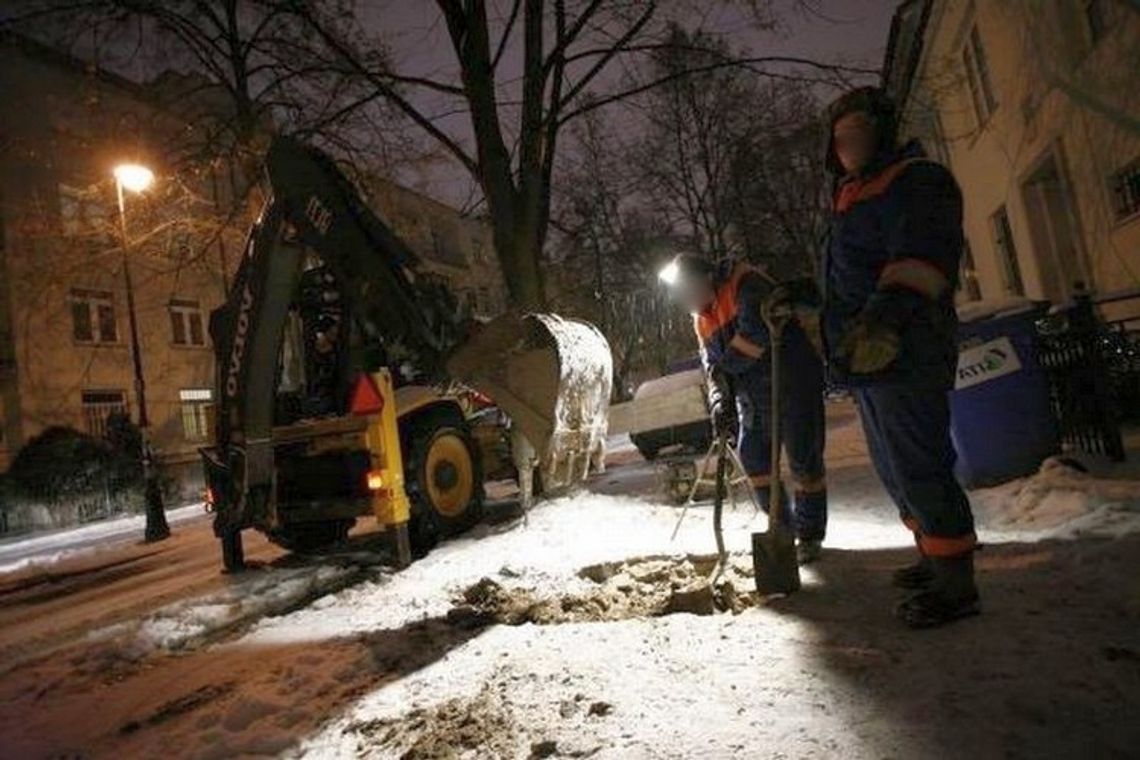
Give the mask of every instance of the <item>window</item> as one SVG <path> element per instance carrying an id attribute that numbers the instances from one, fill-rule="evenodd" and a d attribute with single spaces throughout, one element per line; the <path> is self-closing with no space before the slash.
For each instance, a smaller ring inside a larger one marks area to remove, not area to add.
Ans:
<path id="1" fill-rule="evenodd" d="M 487 261 L 486 247 L 481 239 L 477 237 L 473 237 L 471 240 L 472 253 L 474 261 L 478 264 L 485 264 Z"/>
<path id="2" fill-rule="evenodd" d="M 1104 35 L 1107 29 L 1107 10 L 1105 0 L 1083 0 L 1085 19 L 1091 43 L 1095 46 Z"/>
<path id="3" fill-rule="evenodd" d="M 208 440 L 211 430 L 210 420 L 213 404 L 213 397 L 211 389 L 184 389 L 180 391 L 181 414 L 185 440 L 192 442 Z"/>
<path id="4" fill-rule="evenodd" d="M 981 300 L 981 292 L 976 272 L 976 267 L 969 241 L 965 239 L 961 260 L 958 290 L 963 292 L 965 300 L 972 302 Z"/>
<path id="5" fill-rule="evenodd" d="M 438 261 L 457 267 L 467 267 L 467 261 L 454 236 L 447 231 L 439 230 L 432 228 L 431 235 L 434 258 Z"/>
<path id="6" fill-rule="evenodd" d="M 118 342 L 118 335 L 114 304 L 110 292 L 72 289 L 70 295 L 70 305 L 74 340 L 81 343 L 100 344 L 112 344 Z"/>
<path id="7" fill-rule="evenodd" d="M 1110 179 L 1110 186 L 1113 198 L 1115 216 L 1117 220 L 1122 220 L 1140 212 L 1140 158 L 1137 158 L 1113 174 Z"/>
<path id="8" fill-rule="evenodd" d="M 204 346 L 205 343 L 201 310 L 198 301 L 172 299 L 169 305 L 169 309 L 172 332 L 172 344 L 182 346 Z"/>
<path id="9" fill-rule="evenodd" d="M 1017 253 L 1006 208 L 1004 204 L 991 218 L 996 252 L 1001 266 L 1004 288 L 1007 294 L 1025 296 L 1025 290 L 1018 260 Z"/>
<path id="10" fill-rule="evenodd" d="M 110 415 L 117 413 L 127 414 L 127 408 L 125 395 L 123 391 L 90 390 L 82 392 L 82 408 L 87 432 L 93 436 L 101 438 L 106 436 L 107 429 L 107 420 Z"/>
<path id="11" fill-rule="evenodd" d="M 978 127 L 982 127 L 996 108 L 997 104 L 990 76 L 987 59 L 976 23 L 971 29 L 967 42 L 963 50 L 963 62 L 974 108 Z"/>
<path id="12" fill-rule="evenodd" d="M 61 228 L 64 235 L 73 236 L 90 233 L 105 228 L 108 216 L 107 208 L 100 197 L 98 185 L 86 190 L 60 182 L 58 186 Z"/>

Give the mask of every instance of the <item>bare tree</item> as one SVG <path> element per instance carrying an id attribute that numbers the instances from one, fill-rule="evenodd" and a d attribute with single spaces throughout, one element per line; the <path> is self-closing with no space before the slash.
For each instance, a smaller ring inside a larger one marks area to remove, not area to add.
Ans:
<path id="1" fill-rule="evenodd" d="M 818 105 L 807 83 L 782 78 L 760 77 L 742 66 L 707 70 L 675 80 L 644 95 L 643 111 L 648 114 L 645 138 L 638 147 L 641 187 L 677 234 L 691 241 L 692 247 L 714 261 L 739 256 L 767 266 L 785 277 L 809 273 L 818 250 L 824 217 L 823 142 L 818 121 Z M 659 75 L 704 69 L 719 61 L 732 60 L 722 43 L 700 34 L 692 35 L 675 28 L 672 46 L 659 50 L 652 65 Z"/>
<path id="2" fill-rule="evenodd" d="M 722 58 L 701 64 L 696 71 L 676 70 L 655 78 L 600 89 L 611 77 L 602 75 L 620 66 L 630 67 L 670 43 L 671 21 L 692 10 L 695 4 L 680 2 L 600 0 L 514 0 L 503 18 L 493 18 L 484 0 L 437 0 L 437 6 L 456 61 L 452 79 L 402 75 L 370 64 L 367 51 L 314 14 L 309 3 L 295 2 L 296 10 L 347 68 L 372 85 L 376 91 L 473 176 L 483 192 L 493 230 L 495 245 L 512 303 L 523 308 L 543 307 L 546 297 L 541 260 L 551 215 L 551 183 L 561 130 L 571 119 L 699 72 L 746 65 L 754 70 L 777 69 L 788 75 L 789 67 L 815 71 L 830 78 L 842 68 L 789 57 Z M 470 118 L 462 130 L 451 130 L 416 103 L 415 93 L 426 93 L 447 104 L 444 113 L 464 113 Z M 764 0 L 743 3 L 760 23 L 772 24 L 772 4 Z M 522 54 L 506 56 L 508 49 Z"/>

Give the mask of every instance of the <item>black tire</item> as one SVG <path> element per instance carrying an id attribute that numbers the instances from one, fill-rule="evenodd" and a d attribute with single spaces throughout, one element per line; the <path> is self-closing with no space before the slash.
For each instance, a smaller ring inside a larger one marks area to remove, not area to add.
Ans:
<path id="1" fill-rule="evenodd" d="M 306 522 L 286 523 L 269 535 L 270 541 L 292 552 L 303 553 L 318 553 L 341 544 L 346 540 L 349 532 L 355 523 L 355 519 L 343 519 L 315 522 Z"/>
<path id="2" fill-rule="evenodd" d="M 458 409 L 436 408 L 403 421 L 405 485 L 411 504 L 410 539 L 413 556 L 422 557 L 440 540 L 467 530 L 482 518 L 484 493 L 482 468 L 477 447 Z"/>

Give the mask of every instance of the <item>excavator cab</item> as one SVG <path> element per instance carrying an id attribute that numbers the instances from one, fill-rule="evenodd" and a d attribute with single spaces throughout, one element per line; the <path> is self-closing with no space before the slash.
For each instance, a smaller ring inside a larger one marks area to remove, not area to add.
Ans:
<path id="1" fill-rule="evenodd" d="M 211 315 L 210 331 L 216 353 L 219 391 L 214 445 L 202 450 L 208 497 L 227 570 L 242 567 L 241 530 L 253 527 L 288 549 L 312 552 L 341 542 L 358 518 L 369 516 L 392 535 L 399 563 L 428 550 L 438 539 L 466 529 L 481 516 L 484 473 L 517 473 L 522 501 L 528 504 L 536 490 L 564 488 L 580 481 L 602 464 L 612 363 L 607 343 L 592 325 L 547 314 L 508 314 L 482 325 L 464 317 L 455 298 L 422 268 L 417 256 L 366 205 L 353 185 L 324 153 L 286 138 L 277 138 L 265 160 L 271 195 L 251 232 L 228 300 Z"/>

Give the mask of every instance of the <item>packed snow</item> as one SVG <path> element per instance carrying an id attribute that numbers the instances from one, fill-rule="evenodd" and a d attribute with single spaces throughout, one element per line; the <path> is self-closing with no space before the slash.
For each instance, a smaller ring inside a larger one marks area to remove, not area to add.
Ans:
<path id="1" fill-rule="evenodd" d="M 830 409 L 829 462 L 833 516 L 824 559 L 803 570 L 804 589 L 786 600 L 739 599 L 749 590 L 749 535 L 765 523 L 743 504 L 724 518 L 731 565 L 713 595 L 696 593 L 715 561 L 709 508 L 693 508 L 672 540 L 680 511 L 662 500 L 663 464 L 649 465 L 618 440 L 607 469 L 583 492 L 540 504 L 524 516 L 492 509 L 494 518 L 398 573 L 349 559 L 267 562 L 246 577 L 218 576 L 208 525 L 192 524 L 175 536 L 215 565 L 204 590 L 168 598 L 41 659 L 26 658 L 0 681 L 0 733 L 6 756 L 227 757 L 277 755 L 308 758 L 629 758 L 1129 756 L 1140 739 L 1140 582 L 1134 570 L 1140 547 L 1140 481 L 1110 467 L 1049 460 L 1036 475 L 972 494 L 984 548 L 977 557 L 985 614 L 943 630 L 915 633 L 903 629 L 891 615 L 899 595 L 885 583 L 891 569 L 911 560 L 914 551 L 869 467 L 854 411 L 840 404 Z"/>

